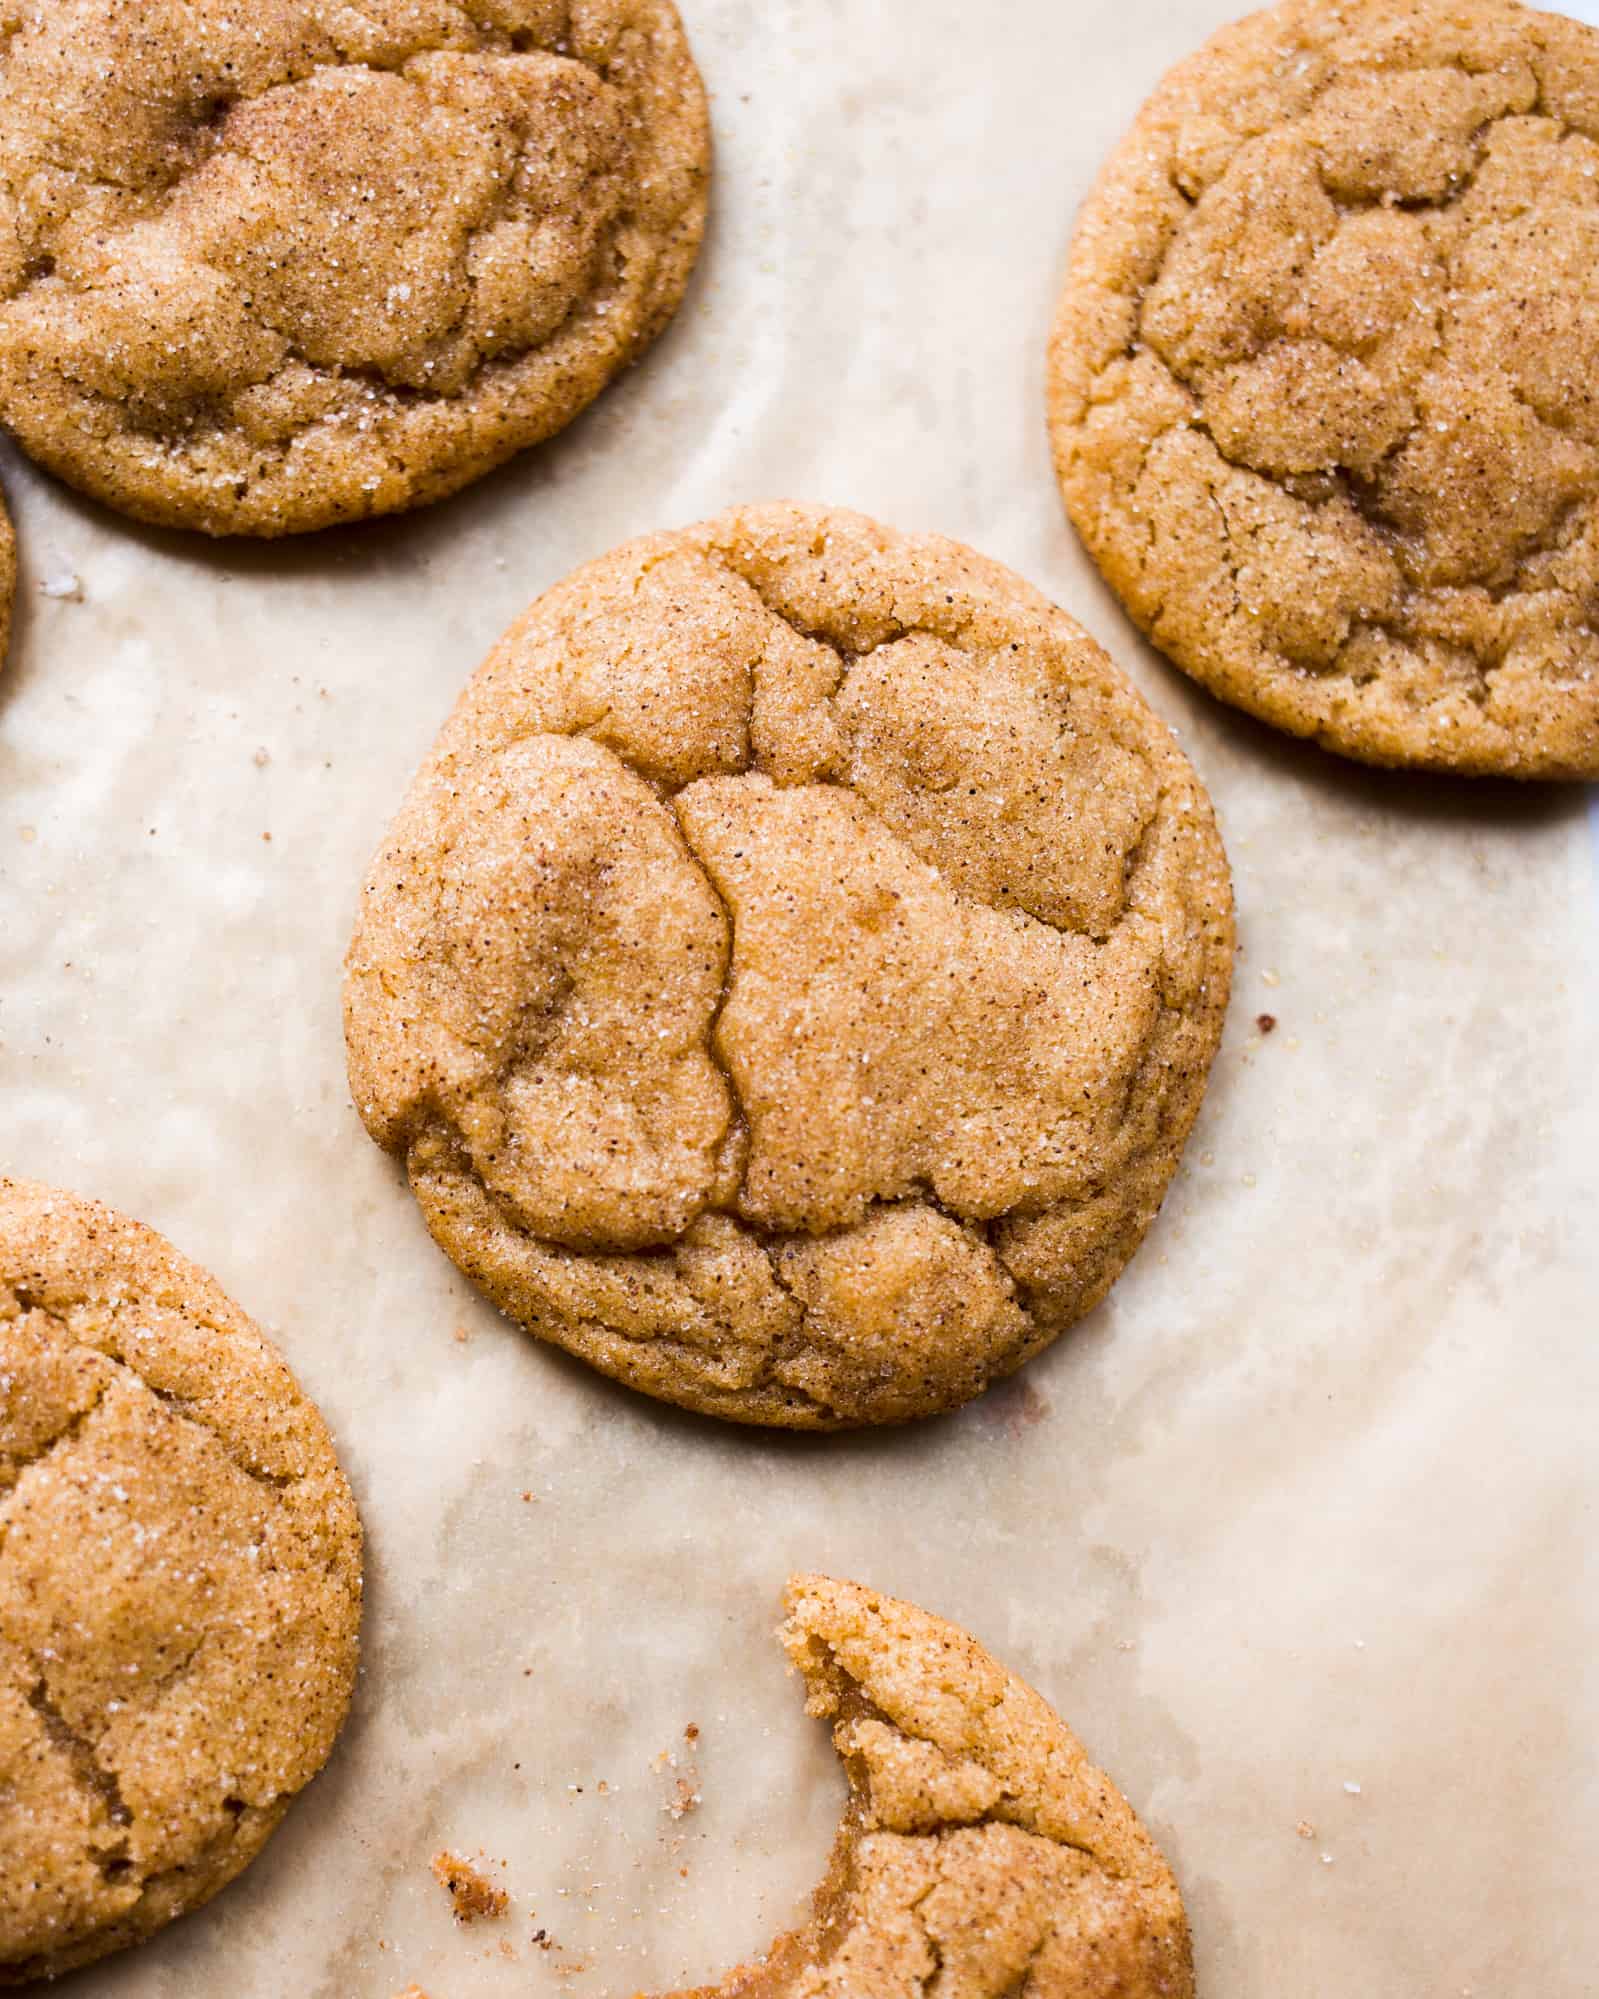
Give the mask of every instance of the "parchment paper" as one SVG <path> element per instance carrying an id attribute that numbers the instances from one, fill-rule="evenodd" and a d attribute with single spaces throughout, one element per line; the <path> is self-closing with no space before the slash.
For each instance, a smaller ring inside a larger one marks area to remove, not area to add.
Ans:
<path id="1" fill-rule="evenodd" d="M 359 1705 L 336 1757 L 241 1884 L 151 1945 L 81 1976 L 74 1999 L 387 1999 L 414 1979 L 435 1999 L 618 1993 L 716 1974 L 798 1915 L 821 1866 L 843 1785 L 769 1637 L 785 1572 L 819 1565 L 907 1596 L 966 1625 L 1057 1703 L 1149 1820 L 1185 1884 L 1208 1999 L 1599 1993 L 1599 1583 L 1591 1551 L 1596 1478 L 1595 856 L 1582 795 L 1366 774 L 1220 709 L 1143 649 L 1072 541 L 1051 482 L 1042 419 L 1043 345 L 1071 219 L 1096 164 L 1164 68 L 1227 16 L 1230 0 L 685 0 L 716 103 L 716 227 L 686 311 L 662 346 L 562 441 L 425 515 L 266 551 L 140 531 L 5 461 L 25 561 L 17 646 L 0 692 L 0 1153 L 8 1167 L 102 1196 L 168 1232 L 271 1330 L 333 1425 L 369 1531 L 369 1607 Z M 432 1248 L 396 1172 L 367 1141 L 345 1097 L 337 981 L 360 874 L 402 789 L 470 667 L 535 591 L 628 535 L 776 495 L 855 504 L 901 525 L 947 530 L 1012 563 L 1087 622 L 1178 729 L 1216 798 L 1235 871 L 1244 948 L 1227 1040 L 1185 1168 L 1149 1241 L 1106 1305 L 1013 1384 L 952 1420 L 819 1444 L 740 1432 L 669 1413 L 538 1347 L 498 1320 Z M 505 1861 L 506 1921 L 458 1930 L 427 1862 L 441 1846 Z M 665 1810 L 682 1775 L 704 1801 L 679 1821 Z"/>

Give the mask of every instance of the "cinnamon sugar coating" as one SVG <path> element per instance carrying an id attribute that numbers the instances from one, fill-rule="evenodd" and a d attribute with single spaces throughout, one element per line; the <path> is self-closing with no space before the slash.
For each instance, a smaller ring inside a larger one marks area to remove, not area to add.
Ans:
<path id="1" fill-rule="evenodd" d="M 252 1859 L 329 1754 L 354 1690 L 361 1591 L 361 1525 L 325 1426 L 279 1357 L 215 1283 L 152 1232 L 90 1201 L 30 1183 L 0 1179 L 0 1986 L 56 1974 L 138 1941 L 217 1892 Z"/>
<path id="2" fill-rule="evenodd" d="M 1051 349 L 1050 413 L 1058 471 L 1072 521 L 1132 616 L 1175 662 L 1224 698 L 1279 726 L 1371 763 L 1533 778 L 1599 777 L 1599 32 L 1504 0 L 1292 0 L 1227 28 L 1165 80 L 1108 163 L 1080 219 Z"/>
<path id="3" fill-rule="evenodd" d="M 1186 1916 L 1169 1866 L 1125 1800 L 1047 1703 L 960 1630 L 911 1605 L 848 1583 L 814 1575 L 790 1581 L 782 1641 L 807 1685 L 807 1713 L 828 1720 L 849 1781 L 849 1801 L 809 1926 L 777 1940 L 763 1962 L 735 1969 L 720 1985 L 677 1994 L 674 1999 L 1013 1999 L 1190 1999 L 1195 1985 Z"/>
<path id="4" fill-rule="evenodd" d="M 777 505 L 632 543 L 549 590 L 511 630 L 467 687 L 372 867 L 348 961 L 346 1016 L 352 1093 L 374 1139 L 401 1157 L 435 1238 L 514 1320 L 650 1394 L 735 1420 L 811 1428 L 894 1421 L 956 1406 L 1028 1358 L 1105 1293 L 1153 1217 L 1199 1105 L 1227 999 L 1232 931 L 1227 868 L 1205 793 L 1163 727 L 1086 634 L 1017 577 L 952 542 L 897 534 L 851 513 Z"/>
<path id="5" fill-rule="evenodd" d="M 28 451 L 60 476 L 139 518 L 221 534 L 283 535 L 416 505 L 445 495 L 569 422 L 666 324 L 680 301 L 703 232 L 710 150 L 705 95 L 672 0 L 58 0 L 16 3 L 0 14 L 0 414 Z"/>

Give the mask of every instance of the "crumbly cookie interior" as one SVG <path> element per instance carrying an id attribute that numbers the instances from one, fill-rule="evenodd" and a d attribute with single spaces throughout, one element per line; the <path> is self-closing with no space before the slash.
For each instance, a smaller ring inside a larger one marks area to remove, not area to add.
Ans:
<path id="1" fill-rule="evenodd" d="M 778 1940 L 764 1960 L 677 1999 L 837 1999 L 868 1992 L 886 1999 L 1014 1999 L 1072 1999 L 1087 1992 L 1181 1999 L 1193 1992 L 1191 1950 L 1180 1896 L 1166 1863 L 1127 1804 L 1048 1705 L 958 1630 L 912 1607 L 848 1583 L 807 1576 L 790 1583 L 783 1643 L 808 1685 L 807 1712 L 828 1720 L 849 1780 L 849 1801 L 810 1925 Z"/>

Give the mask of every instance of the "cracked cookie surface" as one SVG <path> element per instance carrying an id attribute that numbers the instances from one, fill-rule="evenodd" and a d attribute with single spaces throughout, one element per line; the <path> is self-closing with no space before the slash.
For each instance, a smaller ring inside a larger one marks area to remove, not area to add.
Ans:
<path id="1" fill-rule="evenodd" d="M 661 330 L 679 304 L 704 228 L 710 140 L 703 88 L 671 0 L 172 0 L 17 0 L 0 10 L 0 415 L 40 462 L 101 500 L 147 520 L 216 533 L 286 534 L 413 506 L 445 495 L 567 424 Z"/>
<path id="2" fill-rule="evenodd" d="M 1190 1941 L 1181 1898 L 1167 1863 L 1125 1800 L 1047 1703 L 960 1630 L 911 1605 L 852 1584 L 812 1575 L 790 1581 L 782 1643 L 807 1684 L 807 1713 L 829 1720 L 850 1793 L 828 1871 L 806 1929 L 777 1939 L 766 1959 L 675 1999 L 1034 1999 L 1189 1999 L 1194 1990 Z"/>
<path id="3" fill-rule="evenodd" d="M 361 1532 L 353 1500 L 324 1425 L 277 1355 L 213 1281 L 152 1232 L 92 1202 L 30 1183 L 0 1180 L 0 1985 L 56 1974 L 138 1941 L 218 1891 L 251 1860 L 330 1752 L 354 1688 L 361 1589 Z"/>
<path id="4" fill-rule="evenodd" d="M 512 1319 L 647 1393 L 722 1417 L 810 1429 L 902 1420 L 957 1406 L 1021 1363 L 1104 1295 L 1152 1220 L 1199 1105 L 1226 1003 L 1233 935 L 1228 871 L 1207 798 L 1165 729 L 1082 630 L 1012 573 L 952 542 L 902 535 L 845 512 L 775 504 L 633 543 L 570 576 L 535 603 L 476 673 L 423 767 L 370 873 L 347 965 L 346 1022 L 352 1095 L 373 1137 L 402 1159 L 438 1242 Z"/>
<path id="5" fill-rule="evenodd" d="M 1154 642 L 1211 691 L 1279 726 L 1371 763 L 1533 778 L 1599 777 L 1599 32 L 1500 0 L 1294 0 L 1226 29 L 1164 81 L 1102 173 L 1079 221 L 1051 349 L 1050 417 L 1058 472 L 1071 518 L 1107 579 Z"/>

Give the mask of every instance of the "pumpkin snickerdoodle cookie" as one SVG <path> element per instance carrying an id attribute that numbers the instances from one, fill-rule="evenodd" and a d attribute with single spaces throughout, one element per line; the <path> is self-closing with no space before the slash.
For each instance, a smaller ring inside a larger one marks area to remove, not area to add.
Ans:
<path id="1" fill-rule="evenodd" d="M 806 1929 L 778 1939 L 765 1961 L 733 1971 L 721 1985 L 675 1995 L 681 1999 L 918 1999 L 935 1988 L 943 1999 L 1080 1999 L 1091 1992 L 1131 1999 L 1192 1999 L 1194 1982 L 1187 1922 L 1172 1871 L 1125 1800 L 1044 1700 L 958 1629 L 914 1607 L 846 1582 L 806 1576 L 790 1582 L 782 1642 L 807 1684 L 807 1712 L 828 1720 L 849 1780 L 849 1798 L 829 1868 Z"/>
<path id="2" fill-rule="evenodd" d="M 96 497 L 144 519 L 221 534 L 283 535 L 416 505 L 449 493 L 570 421 L 665 326 L 681 299 L 704 226 L 710 148 L 704 90 L 670 0 L 78 0 L 9 10 L 0 69 L 0 416 L 35 458 Z"/>
<path id="3" fill-rule="evenodd" d="M 214 1283 L 152 1232 L 94 1203 L 33 1184 L 0 1179 L 0 1985 L 56 1974 L 135 1942 L 212 1896 L 252 1859 L 331 1750 L 354 1688 L 361 1586 L 360 1521 L 324 1425 L 274 1351 Z"/>
<path id="4" fill-rule="evenodd" d="M 954 1407 L 1018 1366 L 1104 1295 L 1151 1223 L 1201 1100 L 1228 993 L 1233 928 L 1227 867 L 1206 795 L 1164 727 L 1081 628 L 1008 570 L 948 540 L 898 534 L 850 513 L 774 504 L 633 543 L 579 571 L 538 600 L 467 685 L 372 868 L 348 962 L 346 1017 L 352 1095 L 374 1139 L 401 1157 L 434 1237 L 510 1318 L 651 1395 L 738 1421 L 808 1428 L 895 1421 Z"/>
<path id="5" fill-rule="evenodd" d="M 1599 32 L 1504 0 L 1292 0 L 1225 30 L 1163 83 L 1105 169 L 1080 219 L 1052 346 L 1051 419 L 1059 474 L 1072 519 L 1107 578 L 1157 645 L 1217 694 L 1277 725 L 1373 763 L 1533 778 L 1599 777 Z"/>

